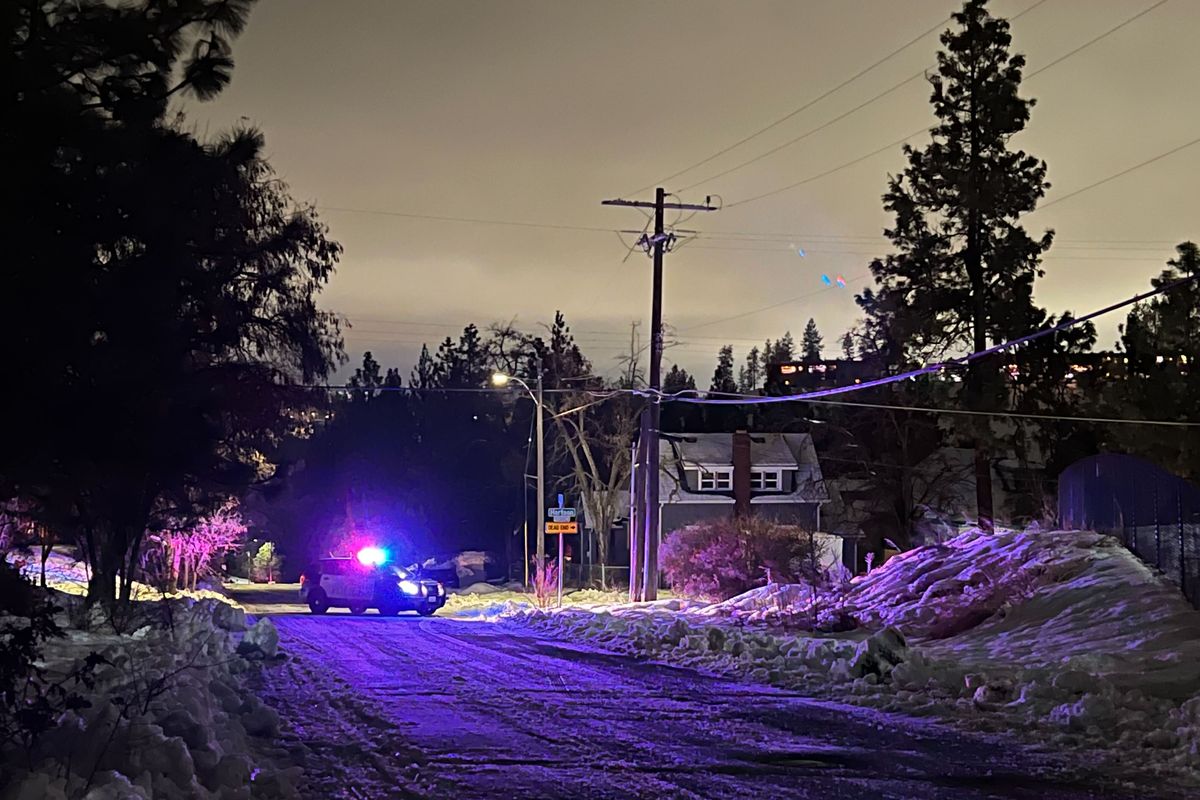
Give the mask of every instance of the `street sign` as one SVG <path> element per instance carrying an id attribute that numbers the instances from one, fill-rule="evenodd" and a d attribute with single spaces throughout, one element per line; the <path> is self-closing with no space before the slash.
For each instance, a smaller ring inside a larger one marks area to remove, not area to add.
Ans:
<path id="1" fill-rule="evenodd" d="M 576 509 L 572 508 L 552 508 L 547 510 L 547 514 L 550 520 L 557 522 L 570 522 L 576 520 Z"/>
<path id="2" fill-rule="evenodd" d="M 576 534 L 579 532 L 578 527 L 578 523 L 573 521 L 569 522 L 547 521 L 545 524 L 545 530 L 547 534 Z"/>

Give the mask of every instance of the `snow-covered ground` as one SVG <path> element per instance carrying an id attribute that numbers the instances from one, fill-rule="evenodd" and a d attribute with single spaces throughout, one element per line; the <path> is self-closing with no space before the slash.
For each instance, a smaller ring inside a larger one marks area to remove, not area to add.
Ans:
<path id="1" fill-rule="evenodd" d="M 1073 750 L 1097 759 L 1097 768 L 1117 777 L 1156 776 L 1172 785 L 1200 789 L 1200 616 L 1170 583 L 1143 565 L 1114 539 L 1084 532 L 1002 532 L 990 536 L 972 530 L 947 543 L 908 551 L 853 583 L 837 596 L 819 596 L 816 610 L 807 586 L 773 585 L 716 605 L 673 599 L 652 604 L 579 607 L 546 612 L 506 602 L 476 612 L 480 617 L 512 620 L 555 635 L 650 659 L 698 667 L 891 711 L 938 716 L 984 731 L 1017 730 L 1049 750 Z M 851 619 L 859 625 L 839 634 L 812 631 L 814 616 L 819 627 Z"/>
<path id="2" fill-rule="evenodd" d="M 54 554 L 47 582 L 66 593 L 56 595 L 56 603 L 68 610 L 55 615 L 66 636 L 46 642 L 41 661 L 53 679 L 73 673 L 93 652 L 101 657 L 90 686 L 69 686 L 86 700 L 87 706 L 65 712 L 29 751 L 13 747 L 3 753 L 8 783 L 0 788 L 0 796 L 21 800 L 160 798 L 164 800 L 276 798 L 294 798 L 300 771 L 271 743 L 281 727 L 278 714 L 246 688 L 246 678 L 261 669 L 264 662 L 277 662 L 277 634 L 271 620 L 260 620 L 247 630 L 244 612 L 225 598 L 178 597 L 167 601 L 136 603 L 134 630 L 119 635 L 98 612 L 84 613 L 77 595 L 80 576 L 68 558 Z M 72 624 L 88 619 L 87 631 Z"/>
<path id="3" fill-rule="evenodd" d="M 45 567 L 46 584 L 48 588 L 70 595 L 81 596 L 86 595 L 89 576 L 87 565 L 67 552 L 56 549 L 49 554 Z M 208 599 L 232 603 L 225 594 L 209 588 L 201 588 L 185 591 L 165 592 L 143 583 L 134 580 L 131 590 L 131 596 L 134 600 L 191 599 Z M 35 548 L 31 553 L 12 551 L 7 554 L 6 560 L 18 567 L 27 578 L 40 585 L 42 572 L 39 550 Z"/>
<path id="4" fill-rule="evenodd" d="M 463 588 L 449 590 L 442 615 L 471 618 L 493 613 L 495 608 L 506 603 L 521 607 L 536 608 L 533 595 L 515 586 L 500 587 L 485 583 L 476 583 Z M 563 607 L 608 606 L 626 601 L 628 595 L 627 591 L 604 591 L 593 589 L 564 590 Z M 557 606 L 557 597 L 551 597 L 551 606 Z"/>
<path id="5" fill-rule="evenodd" d="M 799 692 L 654 664 L 545 636 L 521 626 L 438 617 L 321 616 L 284 614 L 276 618 L 281 644 L 292 657 L 280 668 L 261 671 L 261 695 L 287 722 L 279 746 L 305 751 L 305 797 L 332 800 L 418 796 L 478 800 L 508 797 L 548 800 L 706 800 L 741 797 L 780 800 L 957 800 L 1052 797 L 1061 800 L 1118 800 L 1169 797 L 1158 792 L 1114 793 L 1099 789 L 1088 768 L 1046 753 L 1032 753 L 1010 738 L 972 735 L 934 723 L 818 700 Z"/>

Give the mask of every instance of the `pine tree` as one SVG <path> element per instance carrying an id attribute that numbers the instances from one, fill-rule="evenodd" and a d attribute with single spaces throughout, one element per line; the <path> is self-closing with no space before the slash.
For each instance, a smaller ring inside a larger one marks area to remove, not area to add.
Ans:
<path id="1" fill-rule="evenodd" d="M 734 378 L 734 361 L 732 345 L 726 345 L 720 348 L 718 356 L 718 363 L 713 375 L 710 391 L 715 393 L 730 394 L 738 393 L 738 385 Z"/>
<path id="2" fill-rule="evenodd" d="M 738 375 L 738 391 L 743 394 L 753 394 L 757 392 L 761 385 L 763 377 L 760 366 L 759 348 L 755 347 L 748 352 L 745 363 L 740 369 Z"/>
<path id="3" fill-rule="evenodd" d="M 1122 330 L 1121 345 L 1136 367 L 1144 369 L 1154 362 L 1158 356 L 1171 357 L 1186 355 L 1190 361 L 1197 349 L 1197 343 L 1200 338 L 1200 288 L 1194 280 L 1138 305 L 1129 314 Z M 1159 288 L 1193 276 L 1200 272 L 1200 250 L 1194 242 L 1184 242 L 1176 247 L 1177 257 L 1167 262 L 1167 268 L 1151 281 L 1153 288 Z"/>
<path id="4" fill-rule="evenodd" d="M 818 362 L 822 360 L 822 354 L 821 350 L 823 341 L 814 319 L 810 318 L 807 323 L 802 336 L 802 360 L 809 362 Z"/>
<path id="5" fill-rule="evenodd" d="M 382 381 L 379 362 L 374 359 L 371 351 L 365 351 L 362 366 L 357 368 L 354 374 L 348 381 L 348 386 L 368 390 L 361 392 L 356 392 L 353 400 L 365 400 L 374 394 L 373 390 L 381 385 Z"/>
<path id="6" fill-rule="evenodd" d="M 761 375 L 767 375 L 771 373 L 769 369 L 773 359 L 775 350 L 775 344 L 768 338 L 759 352 L 759 371 Z"/>
<path id="7" fill-rule="evenodd" d="M 790 331 L 787 331 L 782 338 L 777 341 L 770 353 L 770 362 L 775 364 L 788 362 L 795 359 L 796 348 L 794 339 Z M 762 373 L 766 375 L 766 369 Z"/>
<path id="8" fill-rule="evenodd" d="M 1121 331 L 1120 345 L 1128 357 L 1127 378 L 1103 388 L 1113 408 L 1109 413 L 1115 416 L 1192 421 L 1200 404 L 1200 372 L 1195 366 L 1200 360 L 1200 287 L 1194 280 L 1140 304 L 1129 313 Z M 1131 425 L 1111 426 L 1105 430 L 1113 449 L 1137 454 L 1163 465 L 1193 481 L 1200 477 L 1200 437 L 1190 428 L 1164 429 Z M 1177 245 L 1177 255 L 1151 283 L 1157 289 L 1200 273 L 1200 249 L 1193 241 Z"/>
<path id="9" fill-rule="evenodd" d="M 434 385 L 440 388 L 481 388 L 489 382 L 491 371 L 487 347 L 476 325 L 468 324 L 457 342 L 448 336 L 440 344 L 434 357 L 430 360 L 425 346 L 410 384 L 417 386 L 420 379 L 431 377 Z"/>
<path id="10" fill-rule="evenodd" d="M 1045 162 L 1009 146 L 1010 138 L 1025 128 L 1034 101 L 1018 94 L 1025 57 L 1010 54 L 1011 38 L 1007 21 L 990 16 L 986 0 L 968 0 L 954 18 L 955 28 L 942 33 L 937 71 L 928 78 L 933 88 L 931 102 L 938 121 L 925 148 L 903 147 L 909 165 L 891 180 L 883 202 L 895 223 L 885 231 L 896 252 L 870 264 L 879 289 L 866 291 L 858 298 L 876 338 L 886 343 L 884 357 L 894 365 L 929 362 L 951 353 L 985 350 L 988 344 L 1027 332 L 1045 317 L 1032 303 L 1033 281 L 1041 274 L 1040 257 L 1051 246 L 1052 231 L 1032 239 L 1019 224 L 1020 215 L 1033 211 L 1047 188 Z M 1000 373 L 995 364 L 975 361 L 967 375 L 966 387 L 968 407 L 982 410 L 999 399 Z M 990 528 L 992 516 L 989 458 L 982 440 L 988 435 L 982 426 L 976 431 L 978 507 L 981 527 Z"/>
<path id="11" fill-rule="evenodd" d="M 853 332 L 847 331 L 841 339 L 842 356 L 846 360 L 853 360 L 855 356 L 855 346 Z"/>
<path id="12" fill-rule="evenodd" d="M 662 391 L 667 394 L 671 394 L 690 390 L 694 391 L 696 388 L 694 377 L 688 373 L 686 369 L 682 369 L 677 365 L 672 365 L 671 369 L 667 373 L 663 380 Z"/>
<path id="13" fill-rule="evenodd" d="M 423 344 L 417 363 L 410 375 L 410 386 L 420 389 L 429 389 L 442 386 L 437 363 L 430 353 L 427 345 Z"/>

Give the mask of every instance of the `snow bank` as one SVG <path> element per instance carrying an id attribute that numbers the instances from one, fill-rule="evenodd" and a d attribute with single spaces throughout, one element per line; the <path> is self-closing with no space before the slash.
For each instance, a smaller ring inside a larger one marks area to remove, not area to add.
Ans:
<path id="1" fill-rule="evenodd" d="M 254 645 L 243 658 L 232 631 L 246 625 L 223 601 L 187 599 L 169 602 L 169 624 L 145 625 L 129 635 L 68 629 L 68 637 L 46 643 L 44 664 L 53 676 L 70 674 L 93 652 L 105 659 L 94 671 L 95 685 L 81 690 L 90 706 L 65 712 L 27 755 L 16 751 L 0 754 L 11 767 L 9 784 L 0 788 L 1 796 L 23 800 L 150 798 L 169 800 L 224 798 L 294 798 L 299 769 L 285 765 L 279 769 L 263 756 L 265 741 L 279 732 L 279 716 L 243 687 L 243 678 L 274 646 L 270 620 L 259 621 L 244 637 Z M 154 604 L 162 612 L 168 604 Z"/>
<path id="2" fill-rule="evenodd" d="M 482 595 L 499 593 L 506 591 L 502 588 L 485 582 L 477 582 L 456 590 L 451 590 L 451 594 L 474 595 Z"/>
<path id="3" fill-rule="evenodd" d="M 1108 763 L 1130 765 L 1194 788 L 1200 781 L 1200 617 L 1173 585 L 1146 567 L 1114 539 L 1087 532 L 1002 532 L 988 535 L 973 529 L 948 542 L 903 553 L 834 593 L 823 596 L 802 585 L 770 585 L 715 605 L 676 600 L 636 606 L 616 605 L 541 611 L 511 606 L 500 615 L 547 632 L 647 658 L 724 672 L 888 710 L 951 717 L 970 727 L 993 731 L 1019 731 L 1054 747 L 1094 750 Z M 811 632 L 814 610 L 858 626 L 839 634 Z"/>
<path id="4" fill-rule="evenodd" d="M 86 595 L 89 576 L 87 565 L 69 554 L 55 550 L 50 553 L 45 568 L 47 588 L 67 594 L 81 597 Z M 237 607 L 237 603 L 221 592 L 208 588 L 164 593 L 149 585 L 134 580 L 130 596 L 135 600 L 189 599 L 194 600 L 206 599 L 227 603 Z M 6 557 L 8 561 L 18 567 L 27 578 L 40 586 L 42 570 L 39 551 L 35 548 L 32 555 L 23 555 L 16 551 L 9 552 Z"/>
<path id="5" fill-rule="evenodd" d="M 443 613 L 452 616 L 486 619 L 494 619 L 516 610 L 527 610 L 535 607 L 533 596 L 519 588 L 502 588 L 487 584 L 477 584 L 466 589 L 449 591 Z M 592 589 L 565 590 L 563 599 L 564 607 L 606 607 L 627 601 L 627 593 L 623 591 L 604 591 Z M 476 589 L 477 586 L 486 586 L 488 590 Z"/>

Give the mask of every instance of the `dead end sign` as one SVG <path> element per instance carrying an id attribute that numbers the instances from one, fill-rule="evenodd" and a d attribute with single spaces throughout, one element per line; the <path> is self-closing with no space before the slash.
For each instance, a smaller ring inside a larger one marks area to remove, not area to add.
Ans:
<path id="1" fill-rule="evenodd" d="M 574 521 L 568 522 L 547 521 L 545 524 L 546 534 L 578 534 L 578 523 Z"/>

